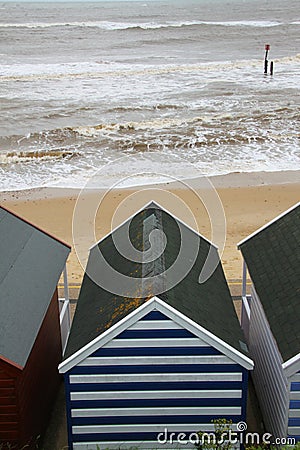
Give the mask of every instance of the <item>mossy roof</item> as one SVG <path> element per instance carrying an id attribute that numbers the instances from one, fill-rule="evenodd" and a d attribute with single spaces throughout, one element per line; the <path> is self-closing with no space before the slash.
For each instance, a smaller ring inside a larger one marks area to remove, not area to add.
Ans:
<path id="1" fill-rule="evenodd" d="M 245 348 L 242 344 L 244 338 L 235 311 L 230 293 L 219 258 L 216 247 L 212 246 L 209 241 L 192 230 L 166 211 L 150 205 L 130 219 L 129 233 L 133 246 L 140 251 L 150 249 L 149 235 L 154 229 L 163 231 L 166 238 L 166 243 L 163 253 L 152 263 L 139 263 L 127 259 L 117 251 L 114 242 L 114 237 L 125 237 L 127 222 L 102 240 L 91 250 L 86 272 L 83 281 L 71 330 L 64 358 L 66 359 L 86 345 L 150 298 L 156 295 L 168 304 L 227 343 L 240 352 L 245 353 Z M 128 292 L 124 291 L 123 295 L 115 295 L 97 284 L 87 273 L 101 274 L 101 264 L 96 256 L 99 251 L 115 270 L 130 277 L 136 277 L 135 296 L 128 296 Z M 152 277 L 174 266 L 180 249 L 181 242 L 185 243 L 185 251 L 176 270 L 161 278 L 160 291 L 157 295 L 157 285 L 150 286 L 145 292 L 143 285 L 145 278 Z M 199 284 L 198 279 L 210 250 L 217 266 L 212 275 L 203 283 Z M 145 237 L 145 222 L 149 223 Z M 146 221 L 151 217 L 155 219 Z"/>

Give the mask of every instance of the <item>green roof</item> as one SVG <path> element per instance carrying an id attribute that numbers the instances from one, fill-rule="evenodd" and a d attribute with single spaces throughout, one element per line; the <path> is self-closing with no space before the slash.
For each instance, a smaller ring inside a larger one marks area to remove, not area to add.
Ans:
<path id="1" fill-rule="evenodd" d="M 170 214 L 156 205 L 150 204 L 101 241 L 91 250 L 85 275 L 83 281 L 71 330 L 64 358 L 66 359 L 79 350 L 143 303 L 155 295 L 204 328 L 242 353 L 244 348 L 242 344 L 244 338 L 235 311 L 229 290 L 219 258 L 217 250 L 211 243 Z M 106 261 L 118 272 L 137 279 L 134 285 L 135 295 L 132 295 L 132 288 L 116 295 L 103 288 L 95 281 L 97 276 L 106 275 L 99 259 L 99 252 L 103 255 Z M 152 262 L 141 263 L 127 259 L 118 252 L 114 244 L 114 238 L 126 239 L 126 228 L 130 222 L 129 232 L 132 243 L 136 249 L 146 252 L 150 249 L 149 234 L 156 229 L 165 234 L 166 242 L 158 235 L 150 235 L 152 246 L 159 256 Z M 198 279 L 210 251 L 217 267 L 211 276 L 203 283 L 199 284 Z M 184 251 L 180 256 L 180 260 L 176 270 L 167 270 L 175 267 L 181 243 L 184 243 Z M 163 272 L 167 274 L 159 277 L 153 283 L 153 277 Z M 165 250 L 160 254 L 161 249 Z"/>
<path id="2" fill-rule="evenodd" d="M 36 227 L 0 206 L 0 355 L 24 368 L 53 295 L 70 250 L 68 246 L 47 234 Z"/>
<path id="3" fill-rule="evenodd" d="M 300 352 L 300 231 L 300 204 L 297 205 L 250 237 L 239 244 L 255 289 L 260 299 L 274 337 L 276 341 L 284 362 Z"/>

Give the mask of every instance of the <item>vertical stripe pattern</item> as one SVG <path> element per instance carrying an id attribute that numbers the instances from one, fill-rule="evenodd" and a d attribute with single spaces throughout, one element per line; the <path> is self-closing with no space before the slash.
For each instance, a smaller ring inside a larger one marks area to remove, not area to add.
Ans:
<path id="1" fill-rule="evenodd" d="M 169 433 L 192 433 L 201 430 L 206 431 L 213 430 L 212 419 L 219 418 L 231 419 L 235 423 L 244 419 L 245 399 L 247 387 L 245 383 L 245 369 L 200 339 L 159 312 L 153 311 L 147 315 L 70 370 L 66 375 L 68 420 L 70 435 L 70 448 L 95 448 L 110 443 L 116 447 L 131 448 L 143 441 L 151 443 L 151 448 L 167 448 L 157 441 L 157 436 L 167 428 Z"/>
<path id="2" fill-rule="evenodd" d="M 283 371 L 281 356 L 270 328 L 262 306 L 258 296 L 254 288 L 252 288 L 251 311 L 249 342 L 249 347 L 250 353 L 255 363 L 254 369 L 252 374 L 266 429 L 270 433 L 277 437 L 284 437 L 287 433 L 287 406 L 288 402 L 287 379 Z"/>

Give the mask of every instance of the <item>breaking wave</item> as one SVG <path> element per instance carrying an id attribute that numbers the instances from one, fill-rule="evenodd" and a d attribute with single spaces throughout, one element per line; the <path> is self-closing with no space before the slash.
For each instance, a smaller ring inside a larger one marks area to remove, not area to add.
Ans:
<path id="1" fill-rule="evenodd" d="M 7 164 L 20 163 L 31 162 L 34 160 L 40 160 L 44 161 L 49 160 L 55 160 L 65 158 L 69 159 L 76 156 L 76 152 L 71 151 L 67 150 L 45 151 L 41 151 L 35 150 L 37 151 L 12 151 L 5 153 L 0 153 L 0 164 L 4 165 Z"/>
<path id="2" fill-rule="evenodd" d="M 16 23 L 4 23 L 0 24 L 0 28 L 27 28 L 31 29 L 42 28 L 63 27 L 84 28 L 99 28 L 103 30 L 110 31 L 126 30 L 133 29 L 152 30 L 166 28 L 177 28 L 193 26 L 212 26 L 210 25 L 229 27 L 258 27 L 262 28 L 267 27 L 271 27 L 283 25 L 283 22 L 260 20 L 243 20 L 241 21 L 169 21 L 162 23 L 151 22 L 139 23 L 116 22 L 102 21 L 72 22 L 38 22 Z M 298 22 L 294 22 L 291 24 L 298 24 Z"/>
<path id="3" fill-rule="evenodd" d="M 95 63 L 80 63 L 76 65 L 67 63 L 61 64 L 20 65 L 2 66 L 0 70 L 0 82 L 15 81 L 28 81 L 70 79 L 80 79 L 85 78 L 92 79 L 116 77 L 127 77 L 160 75 L 176 73 L 188 73 L 224 71 L 229 71 L 261 66 L 261 60 L 257 59 L 252 60 L 243 60 L 216 62 L 196 64 L 180 65 L 148 66 L 132 69 L 130 66 L 126 67 L 114 66 L 104 61 L 100 61 Z M 274 59 L 275 63 L 287 64 L 287 65 L 300 63 L 300 52 L 299 54 Z"/>

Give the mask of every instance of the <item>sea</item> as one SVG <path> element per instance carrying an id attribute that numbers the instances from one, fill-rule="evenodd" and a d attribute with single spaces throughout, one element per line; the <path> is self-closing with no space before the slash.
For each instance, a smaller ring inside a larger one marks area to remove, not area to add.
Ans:
<path id="1" fill-rule="evenodd" d="M 83 188 L 97 174 L 98 187 L 107 187 L 120 183 L 125 186 L 200 176 L 211 176 L 237 172 L 272 172 L 300 169 L 299 123 L 300 100 L 300 12 L 298 0 L 142 0 L 138 1 L 59 2 L 0 2 L 0 191 L 7 191 L 48 186 Z M 267 73 L 263 73 L 265 56 L 269 62 Z M 265 44 L 271 45 L 266 56 Z M 270 74 L 271 60 L 275 71 Z"/>

